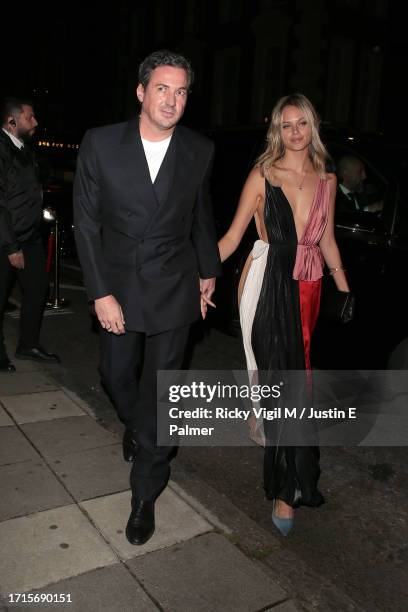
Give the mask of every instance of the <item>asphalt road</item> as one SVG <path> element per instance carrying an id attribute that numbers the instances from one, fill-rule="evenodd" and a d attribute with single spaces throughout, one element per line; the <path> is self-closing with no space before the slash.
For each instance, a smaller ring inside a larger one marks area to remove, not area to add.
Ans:
<path id="1" fill-rule="evenodd" d="M 405 447 L 382 448 L 324 447 L 322 451 L 320 488 L 327 501 L 320 509 L 301 509 L 297 511 L 295 530 L 275 548 L 254 541 L 253 552 L 287 586 L 291 586 L 308 609 L 331 610 L 403 611 L 407 609 L 408 593 L 408 539 L 407 508 L 408 486 L 407 451 Z M 99 344 L 81 283 L 81 275 L 73 261 L 63 268 L 61 295 L 70 298 L 71 313 L 45 317 L 42 342 L 49 349 L 60 353 L 63 363 L 59 375 L 65 384 L 91 404 L 102 421 L 119 429 L 114 412 L 101 386 L 97 369 Z M 179 477 L 199 496 L 201 490 L 210 491 L 234 506 L 266 532 L 276 535 L 270 519 L 271 503 L 264 500 L 262 485 L 262 467 L 263 451 L 259 446 L 241 448 L 209 447 L 180 449 L 174 465 L 174 477 Z M 241 338 L 228 336 L 217 330 L 198 327 L 195 331 L 195 341 L 192 351 L 191 367 L 195 369 L 245 369 Z M 248 539 L 248 530 L 244 521 L 241 534 L 247 550 L 251 555 L 251 543 Z M 327 588 L 326 600 L 333 603 L 323 605 L 316 594 Z M 326 584 L 335 585 L 335 592 L 330 592 Z M 218 516 L 228 525 L 228 516 Z"/>

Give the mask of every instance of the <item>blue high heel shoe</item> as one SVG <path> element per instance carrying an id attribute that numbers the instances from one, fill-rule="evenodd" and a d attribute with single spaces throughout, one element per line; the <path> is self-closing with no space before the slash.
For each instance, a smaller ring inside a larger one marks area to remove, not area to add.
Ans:
<path id="1" fill-rule="evenodd" d="M 275 506 L 275 500 L 273 500 L 272 517 L 272 521 L 275 526 L 280 532 L 283 536 L 287 536 L 293 527 L 294 525 L 294 518 L 285 518 L 277 517 L 274 512 Z"/>

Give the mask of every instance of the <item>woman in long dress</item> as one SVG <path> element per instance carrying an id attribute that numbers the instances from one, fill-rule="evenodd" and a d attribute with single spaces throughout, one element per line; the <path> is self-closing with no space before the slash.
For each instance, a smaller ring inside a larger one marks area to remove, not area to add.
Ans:
<path id="1" fill-rule="evenodd" d="M 225 261 L 237 248 L 250 221 L 254 216 L 259 237 L 245 265 L 240 282 L 240 317 L 248 371 L 276 372 L 283 370 L 310 370 L 310 349 L 311 335 L 318 316 L 323 266 L 325 261 L 339 290 L 348 292 L 349 288 L 334 235 L 334 209 L 336 189 L 336 176 L 325 171 L 328 154 L 319 136 L 317 115 L 310 101 L 300 93 L 280 98 L 273 110 L 265 149 L 246 180 L 232 224 L 219 243 L 221 261 Z M 264 465 L 264 486 L 267 499 L 273 500 L 272 521 L 285 536 L 293 526 L 294 509 L 301 505 L 319 506 L 324 500 L 317 487 L 320 472 L 319 461 L 319 450 L 317 446 L 284 446 L 270 442 L 266 434 Z"/>

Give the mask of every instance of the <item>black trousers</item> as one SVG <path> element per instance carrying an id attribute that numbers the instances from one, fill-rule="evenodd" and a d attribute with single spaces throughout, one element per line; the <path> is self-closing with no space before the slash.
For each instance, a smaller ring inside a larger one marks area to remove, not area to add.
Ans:
<path id="1" fill-rule="evenodd" d="M 22 293 L 22 302 L 20 314 L 20 326 L 18 346 L 22 348 L 32 348 L 38 346 L 40 330 L 45 302 L 48 290 L 48 275 L 46 271 L 45 253 L 42 243 L 26 243 L 21 246 L 25 261 L 25 268 L 21 270 L 14 268 L 10 263 L 7 254 L 0 253 L 0 359 L 6 357 L 6 351 L 4 341 L 4 314 L 12 286 L 17 278 L 21 287 Z"/>
<path id="2" fill-rule="evenodd" d="M 138 500 L 154 501 L 166 485 L 170 474 L 170 456 L 175 448 L 157 446 L 157 370 L 176 370 L 181 369 L 190 325 L 153 335 L 148 335 L 142 332 L 128 331 L 123 335 L 118 336 L 101 329 L 101 357 L 100 370 L 103 382 L 117 411 L 119 417 L 126 427 L 134 430 L 139 447 L 131 472 L 130 480 L 133 501 Z"/>

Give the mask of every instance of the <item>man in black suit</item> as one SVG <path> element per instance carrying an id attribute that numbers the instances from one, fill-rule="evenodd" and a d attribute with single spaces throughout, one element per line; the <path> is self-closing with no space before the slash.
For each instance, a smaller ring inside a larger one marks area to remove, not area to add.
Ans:
<path id="1" fill-rule="evenodd" d="M 379 187 L 381 186 L 374 184 L 368 184 L 365 166 L 361 159 L 351 155 L 345 155 L 339 160 L 336 171 L 338 178 L 338 184 L 336 202 L 336 211 L 343 213 L 366 213 L 380 213 L 383 207 L 383 196 Z"/>
<path id="2" fill-rule="evenodd" d="M 12 285 L 16 276 L 22 288 L 22 304 L 20 316 L 20 334 L 15 356 L 20 359 L 26 359 L 42 362 L 59 362 L 59 358 L 54 354 L 48 353 L 39 345 L 39 334 L 48 286 L 45 259 L 40 230 L 42 215 L 42 191 L 34 158 L 28 144 L 38 125 L 31 102 L 14 98 L 6 98 L 2 104 L 0 112 L 1 121 L 0 138 L 0 372 L 15 372 L 15 367 L 8 357 L 4 341 L 3 327 L 4 315 Z"/>
<path id="3" fill-rule="evenodd" d="M 213 144 L 204 137 L 186 128 L 177 125 L 183 114 L 193 77 L 191 66 L 184 57 L 165 50 L 152 53 L 140 64 L 137 97 L 141 105 L 139 116 L 128 122 L 89 130 L 81 143 L 74 188 L 74 221 L 77 245 L 89 298 L 95 301 L 95 310 L 101 326 L 101 372 L 104 383 L 125 426 L 124 447 L 125 458 L 134 460 L 131 471 L 132 509 L 126 529 L 127 539 L 134 544 L 145 543 L 154 533 L 154 502 L 167 483 L 170 471 L 169 456 L 171 448 L 157 446 L 156 403 L 156 370 L 179 369 L 182 363 L 190 324 L 200 316 L 200 299 L 203 314 L 215 288 L 215 278 L 221 270 L 208 189 L 213 156 Z"/>
<path id="4" fill-rule="evenodd" d="M 362 161 L 356 157 L 349 155 L 345 155 L 339 161 L 337 167 L 338 185 L 338 189 L 336 201 L 336 208 L 342 212 L 350 212 L 363 211 L 367 204 L 364 193 L 364 182 L 366 179 L 366 174 L 364 165 Z"/>

